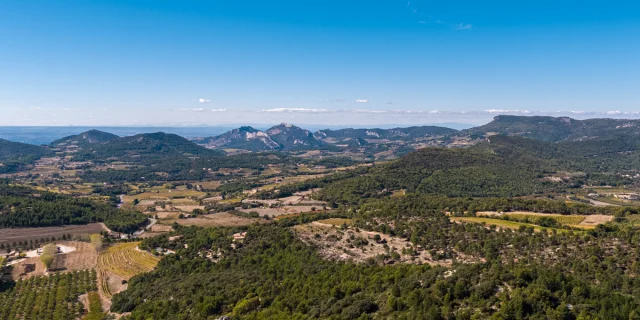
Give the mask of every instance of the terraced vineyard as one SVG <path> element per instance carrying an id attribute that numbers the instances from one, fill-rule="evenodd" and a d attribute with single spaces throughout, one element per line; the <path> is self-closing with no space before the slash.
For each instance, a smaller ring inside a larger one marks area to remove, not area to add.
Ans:
<path id="1" fill-rule="evenodd" d="M 160 259 L 145 251 L 137 249 L 139 242 L 131 242 L 129 243 L 122 243 L 116 244 L 108 248 L 98 256 L 98 281 L 100 290 L 106 298 L 110 298 L 112 293 L 108 283 L 109 274 L 113 274 L 125 280 L 129 280 L 132 277 L 138 274 L 151 271 L 157 264 Z"/>
<path id="2" fill-rule="evenodd" d="M 84 314 L 84 308 L 78 299 L 79 295 L 96 290 L 96 275 L 94 271 L 84 270 L 48 276 L 33 277 L 27 280 L 19 280 L 13 288 L 0 293 L 0 319 L 46 319 L 61 320 L 78 318 Z"/>

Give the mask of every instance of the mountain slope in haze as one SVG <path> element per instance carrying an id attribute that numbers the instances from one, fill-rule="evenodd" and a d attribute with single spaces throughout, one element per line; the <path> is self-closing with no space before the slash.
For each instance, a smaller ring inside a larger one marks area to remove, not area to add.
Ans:
<path id="1" fill-rule="evenodd" d="M 309 131 L 293 125 L 285 123 L 282 123 L 267 130 L 266 132 L 272 140 L 279 144 L 282 150 L 293 150 L 314 149 L 325 146 L 323 142 L 316 139 L 313 134 Z"/>
<path id="2" fill-rule="evenodd" d="M 280 148 L 280 146 L 277 142 L 273 141 L 269 135 L 264 132 L 249 126 L 242 126 L 244 127 L 237 128 L 215 137 L 211 137 L 195 140 L 199 144 L 204 145 L 209 148 L 232 148 L 243 149 L 253 151 L 263 151 L 276 150 Z"/>
<path id="3" fill-rule="evenodd" d="M 46 147 L 39 146 L 0 139 L 0 173 L 9 173 L 21 170 L 35 161 L 51 153 Z"/>
<path id="4" fill-rule="evenodd" d="M 387 129 L 355 129 L 351 128 L 335 130 L 320 130 L 313 134 L 315 137 L 326 142 L 332 141 L 343 142 L 355 139 L 377 139 L 400 140 L 406 141 L 416 139 L 427 137 L 444 135 L 456 133 L 457 130 L 443 127 L 431 126 L 416 126 L 412 127 Z"/>
<path id="5" fill-rule="evenodd" d="M 56 140 L 51 143 L 51 146 L 57 147 L 64 146 L 75 145 L 79 147 L 86 147 L 87 145 L 94 144 L 103 143 L 120 138 L 117 135 L 93 129 L 76 135 L 69 136 Z"/>
<path id="6" fill-rule="evenodd" d="M 320 130 L 314 133 L 299 127 L 289 124 L 283 123 L 263 131 L 247 126 L 240 127 L 215 137 L 201 138 L 194 141 L 209 148 L 230 148 L 254 151 L 269 151 L 273 150 L 290 151 L 321 149 L 341 150 L 338 145 L 349 148 L 360 148 L 370 145 L 369 140 L 385 140 L 401 142 L 418 142 L 421 138 L 436 137 L 457 133 L 455 129 L 433 126 L 419 126 L 403 128 L 383 129 L 358 129 Z"/>
<path id="7" fill-rule="evenodd" d="M 598 119 L 576 120 L 571 118 L 565 117 L 531 116 L 519 116 L 501 115 L 494 117 L 493 121 L 485 125 L 462 131 L 463 134 L 484 136 L 494 134 L 515 135 L 548 142 L 571 141 L 582 141 L 598 139 L 605 140 L 615 137 L 624 137 L 636 139 L 640 136 L 640 120 L 618 119 Z"/>

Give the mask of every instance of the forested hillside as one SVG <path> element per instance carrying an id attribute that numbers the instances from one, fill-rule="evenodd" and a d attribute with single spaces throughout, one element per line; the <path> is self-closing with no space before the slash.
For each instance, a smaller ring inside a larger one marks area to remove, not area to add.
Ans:
<path id="1" fill-rule="evenodd" d="M 15 172 L 23 169 L 45 155 L 52 154 L 49 150 L 44 147 L 21 143 L 0 139 L 0 174 Z"/>
<path id="2" fill-rule="evenodd" d="M 322 191 L 320 198 L 334 203 L 352 204 L 360 202 L 364 198 L 386 196 L 396 189 L 426 194 L 436 194 L 454 197 L 508 197 L 559 192 L 585 185 L 607 184 L 611 185 L 631 183 L 627 178 L 621 176 L 619 172 L 636 168 L 640 165 L 640 152 L 621 152 L 630 142 L 611 143 L 603 148 L 596 146 L 607 142 L 585 142 L 547 143 L 526 138 L 495 135 L 470 148 L 460 149 L 426 148 L 410 153 L 398 160 L 376 166 L 354 177 L 350 177 L 329 185 Z M 611 151 L 595 154 L 591 152 L 596 150 Z M 570 176 L 565 172 L 576 172 Z M 562 178 L 554 177 L 561 173 Z"/>
<path id="3" fill-rule="evenodd" d="M 5 228 L 54 226 L 73 224 L 85 224 L 93 222 L 104 222 L 111 230 L 122 232 L 132 232 L 146 223 L 147 219 L 143 214 L 135 211 L 120 210 L 106 204 L 93 202 L 87 199 L 77 198 L 47 192 L 39 191 L 24 187 L 11 186 L 4 184 L 0 184 L 0 227 Z"/>
<path id="4" fill-rule="evenodd" d="M 390 218 L 396 227 L 376 227 L 412 240 L 412 251 L 419 245 L 444 259 L 462 254 L 482 257 L 486 262 L 473 264 L 455 263 L 451 271 L 443 267 L 423 265 L 382 265 L 383 257 L 361 264 L 328 261 L 320 258 L 315 249 L 297 239 L 291 231 L 278 225 L 250 227 L 243 245 L 233 250 L 231 236 L 238 229 L 218 229 L 178 228 L 181 240 L 170 242 L 164 237 L 144 240 L 143 247 L 163 246 L 176 249 L 178 254 L 164 258 L 155 271 L 133 278 L 127 290 L 114 297 L 112 310 L 131 313 L 130 319 L 167 318 L 207 319 L 212 316 L 227 315 L 237 318 L 270 319 L 362 319 L 385 318 L 424 319 L 485 319 L 493 316 L 499 319 L 573 319 L 593 316 L 603 319 L 626 319 L 640 311 L 639 291 L 640 283 L 632 275 L 640 271 L 636 262 L 638 233 L 630 230 L 593 231 L 589 236 L 566 234 L 532 233 L 528 231 L 498 232 L 474 224 L 460 225 L 451 222 L 442 214 L 422 209 L 419 202 L 400 207 L 397 201 L 384 203 L 374 216 L 386 223 Z M 617 250 L 598 251 L 603 244 L 615 242 L 619 236 L 625 247 L 635 253 L 628 257 Z M 219 252 L 223 258 L 217 263 L 201 257 L 201 252 Z M 543 253 L 546 248 L 561 250 L 556 260 L 549 260 Z M 364 227 L 373 221 L 366 213 L 359 224 Z"/>
<path id="5" fill-rule="evenodd" d="M 103 143 L 120 138 L 113 134 L 97 130 L 90 130 L 79 134 L 66 137 L 56 140 L 51 143 L 51 146 L 62 146 L 75 145 L 79 147 L 86 147 L 92 144 L 96 144 Z"/>
<path id="6" fill-rule="evenodd" d="M 110 140 L 105 143 L 87 146 L 80 151 L 76 157 L 79 160 L 105 160 L 109 158 L 119 158 L 133 161 L 137 159 L 144 162 L 149 162 L 159 158 L 163 158 L 193 156 L 218 156 L 224 154 L 220 152 L 207 149 L 175 134 L 160 133 L 143 134 L 115 139 Z"/>
<path id="7" fill-rule="evenodd" d="M 597 119 L 577 120 L 567 117 L 531 116 L 519 116 L 501 115 L 495 117 L 492 122 L 487 124 L 462 131 L 461 134 L 467 134 L 483 136 L 490 134 L 500 134 L 521 136 L 547 142 L 572 141 L 583 141 L 597 139 L 608 140 L 615 136 L 625 136 L 634 140 L 640 138 L 640 121 L 627 119 Z"/>

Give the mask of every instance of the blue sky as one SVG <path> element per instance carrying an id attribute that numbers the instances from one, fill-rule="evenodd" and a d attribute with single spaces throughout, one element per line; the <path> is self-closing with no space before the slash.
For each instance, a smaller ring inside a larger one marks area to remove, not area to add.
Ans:
<path id="1" fill-rule="evenodd" d="M 0 125 L 183 125 L 293 122 L 303 124 L 412 124 L 446 122 L 484 122 L 497 113 L 534 114 L 565 114 L 581 117 L 612 116 L 637 118 L 640 111 L 640 3 L 633 1 L 393 1 L 328 0 L 285 1 L 41 1 L 7 0 L 0 2 L 0 109 L 6 116 L 0 117 Z"/>

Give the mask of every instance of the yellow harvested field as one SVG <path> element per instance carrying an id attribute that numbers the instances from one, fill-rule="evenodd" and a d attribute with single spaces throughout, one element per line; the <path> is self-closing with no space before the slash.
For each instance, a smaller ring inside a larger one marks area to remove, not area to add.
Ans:
<path id="1" fill-rule="evenodd" d="M 316 222 L 323 224 L 338 226 L 342 226 L 343 224 L 350 225 L 353 221 L 353 219 L 339 218 L 330 218 L 332 219 L 319 220 Z"/>
<path id="2" fill-rule="evenodd" d="M 250 225 L 254 223 L 264 223 L 268 221 L 261 219 L 254 219 L 236 216 L 225 212 L 220 213 L 210 214 L 199 216 L 195 218 L 186 219 L 182 219 L 174 220 L 179 224 L 189 226 L 211 227 L 224 226 L 241 226 Z M 163 223 L 172 223 L 173 221 L 163 221 Z"/>
<path id="3" fill-rule="evenodd" d="M 193 210 L 198 209 L 204 210 L 205 208 L 204 206 L 190 205 L 192 206 L 187 205 L 185 206 L 174 206 L 174 208 L 184 212 L 191 213 Z"/>
<path id="4" fill-rule="evenodd" d="M 535 223 L 536 220 L 542 217 L 547 217 L 556 220 L 559 224 L 564 225 L 582 228 L 591 228 L 597 225 L 612 221 L 613 216 L 603 215 L 573 215 L 551 214 L 522 211 L 518 211 L 502 213 L 489 211 L 487 212 L 478 212 L 476 216 L 487 217 L 497 217 L 506 216 L 519 222 L 529 223 L 527 222 Z"/>
<path id="5" fill-rule="evenodd" d="M 195 184 L 200 185 L 201 185 L 203 189 L 215 190 L 217 188 L 221 185 L 221 182 L 219 181 L 207 181 L 205 182 L 199 182 Z"/>
<path id="6" fill-rule="evenodd" d="M 127 280 L 136 275 L 141 273 L 150 271 L 156 266 L 160 259 L 145 251 L 139 250 L 137 247 L 140 242 L 132 242 L 128 243 L 119 243 L 109 247 L 102 253 L 98 257 L 98 267 L 99 269 L 111 272 Z"/>
<path id="7" fill-rule="evenodd" d="M 522 226 L 529 227 L 533 227 L 534 231 L 538 232 L 542 230 L 546 230 L 550 231 L 553 229 L 557 230 L 557 232 L 566 232 L 569 230 L 563 229 L 548 228 L 530 224 L 524 223 L 504 220 L 491 218 L 481 217 L 450 217 L 450 220 L 455 222 L 462 223 L 484 223 L 488 226 L 494 225 L 499 228 L 517 229 Z"/>

